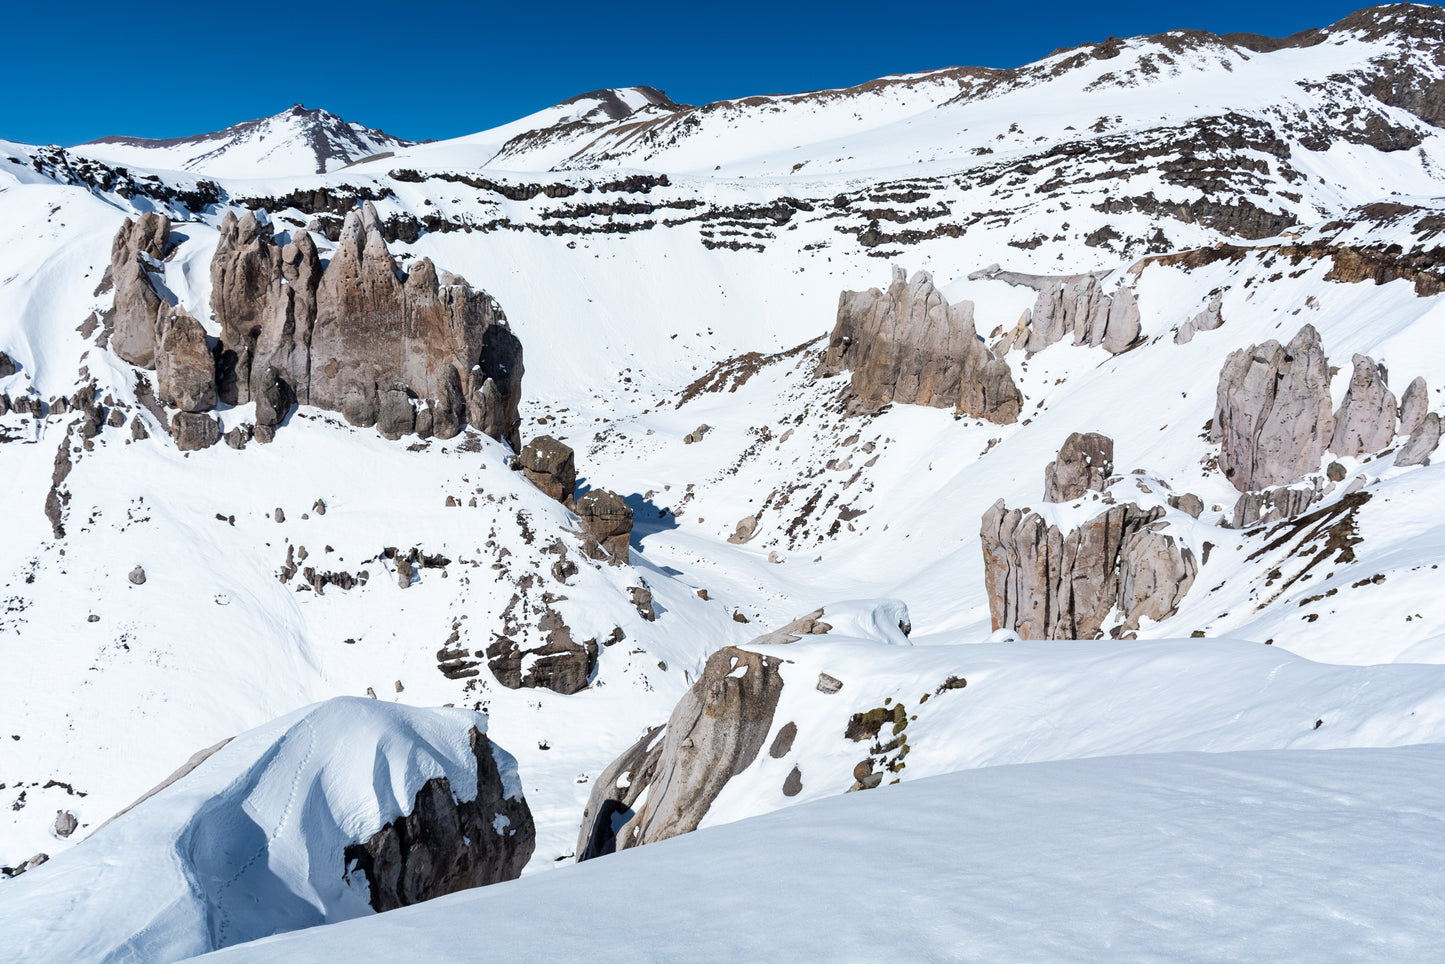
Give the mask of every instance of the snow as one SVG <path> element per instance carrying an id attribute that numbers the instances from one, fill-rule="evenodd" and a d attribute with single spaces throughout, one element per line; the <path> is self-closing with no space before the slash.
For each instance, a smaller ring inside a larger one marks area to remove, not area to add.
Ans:
<path id="1" fill-rule="evenodd" d="M 1388 749 L 1130 756 L 971 770 L 818 802 L 608 856 L 554 873 L 458 894 L 377 917 L 263 940 L 215 954 L 216 961 L 332 961 L 349 957 L 468 958 L 481 947 L 498 959 L 581 959 L 605 961 L 874 960 L 879 953 L 907 960 L 1208 961 L 1423 960 L 1435 957 L 1445 933 L 1440 912 L 1445 843 L 1437 828 L 1445 813 L 1436 785 L 1445 747 L 1425 745 Z"/>
<path id="2" fill-rule="evenodd" d="M 822 605 L 831 633 L 777 649 L 786 683 L 775 723 L 800 726 L 791 756 L 761 759 L 724 789 L 697 840 L 724 839 L 777 880 L 782 909 L 840 935 L 830 957 L 899 942 L 898 956 L 1036 940 L 992 957 L 1212 956 L 1185 938 L 1255 932 L 1261 944 L 1198 944 L 1223 956 L 1271 957 L 1302 934 L 1357 938 L 1342 898 L 1363 860 L 1315 853 L 1307 825 L 1278 826 L 1280 852 L 1245 848 L 1240 874 L 1296 868 L 1341 916 L 1318 924 L 1296 891 L 1210 890 L 1236 863 L 1209 863 L 1208 846 L 1244 846 L 1263 825 L 1240 791 L 1279 770 L 1282 792 L 1375 773 L 1376 761 L 1437 760 L 1435 750 L 1363 750 L 1443 741 L 1445 466 L 1396 469 L 1388 456 L 1339 460 L 1347 474 L 1321 505 L 1363 483 L 1353 560 L 1332 559 L 1293 583 L 1311 554 L 1279 531 L 1222 529 L 1238 494 L 1207 462 L 1218 370 L 1230 352 L 1315 325 L 1335 366 L 1362 352 L 1388 364 L 1395 391 L 1423 374 L 1438 412 L 1445 373 L 1438 333 L 1445 302 L 1401 280 L 1379 285 L 1326 281 L 1330 260 L 1294 262 L 1278 245 L 1327 241 L 1429 250 L 1413 218 L 1365 217 L 1357 206 L 1380 200 L 1445 209 L 1445 135 L 1375 103 L 1422 137 L 1415 150 L 1384 152 L 1344 141 L 1287 159 L 1247 149 L 1237 159 L 1263 164 L 1256 203 L 1300 219 L 1286 236 L 1244 242 L 1197 221 L 1102 209 L 1120 195 L 1196 201 L 1200 194 L 1159 174 L 1176 153 L 1120 162 L 1107 150 L 1148 147 L 1186 121 L 1235 113 L 1266 126 L 1369 105 L 1331 81 L 1392 52 L 1385 42 L 1342 41 L 1264 55 L 1216 44 L 1176 52 L 1171 67 L 1143 40 L 1051 77 L 1069 53 L 1009 77 L 941 70 L 823 95 L 726 102 L 683 123 L 619 90 L 634 116 L 572 127 L 596 102 L 561 105 L 497 129 L 314 176 L 293 131 L 233 151 L 235 178 L 171 152 L 115 159 L 184 191 L 215 175 L 234 199 L 321 189 L 373 192 L 382 218 L 439 216 L 455 227 L 391 246 L 403 265 L 425 255 L 495 295 L 526 348 L 522 437 L 551 433 L 576 448 L 581 486 L 615 489 L 635 510 L 631 567 L 596 566 L 577 554 L 579 520 L 506 468 L 507 449 L 484 438 L 388 442 L 320 410 L 298 409 L 270 445 L 179 454 L 147 412 L 150 442 L 107 428 L 70 473 L 66 540 L 54 541 L 42 508 L 67 418 L 0 417 L 7 511 L 0 547 L 0 657 L 8 683 L 0 735 L 0 863 L 14 865 L 43 849 L 60 871 L 115 830 L 76 843 L 197 750 L 337 695 L 486 710 L 537 820 L 537 851 L 516 894 L 604 874 L 613 893 L 653 886 L 625 872 L 568 866 L 592 780 L 673 708 L 716 648 L 746 642 Z M 842 290 L 887 285 L 890 261 L 931 273 L 950 301 L 973 300 L 979 335 L 1014 327 L 1034 291 L 968 275 L 988 264 L 1048 275 L 1102 270 L 1136 288 L 1145 342 L 1121 357 L 1064 343 L 1006 359 L 1027 401 L 1020 422 L 1003 427 L 911 405 L 860 418 L 838 414 L 843 379 L 813 377 Z M 1115 499 L 1150 507 L 1189 491 L 1206 505 L 1198 521 L 1170 509 L 1168 531 L 1206 560 L 1179 613 L 1127 642 L 1020 643 L 990 624 L 978 520 L 997 498 L 1071 527 L 1103 511 L 1101 497 L 1043 505 L 1043 471 L 1071 431 L 1101 431 L 1115 440 Z M 82 183 L 79 148 L 66 175 L 47 149 L 0 143 L 0 347 L 20 364 L 0 392 L 59 397 L 94 376 L 102 394 L 133 405 L 136 371 L 76 329 L 111 298 L 97 291 L 119 223 L 156 202 Z M 888 907 L 887 848 L 957 854 L 941 844 L 1022 811 L 1034 782 L 1077 781 L 1099 845 L 1062 838 L 1071 807 L 1033 813 L 1067 865 L 1018 863 L 1017 889 L 994 892 L 979 874 L 907 897 L 917 915 Z M 602 651 L 593 685 L 573 696 L 498 686 L 484 657 L 521 578 L 534 575 L 579 640 L 626 636 Z M 1164 873 L 1158 932 L 1132 917 L 1111 931 L 1157 865 L 1130 817 L 1167 804 L 1170 820 L 1189 815 L 1167 791 L 1169 774 L 1231 818 L 1164 848 L 1200 879 Z M 843 738 L 849 717 L 894 701 L 914 715 L 901 785 L 837 800 L 868 747 Z M 214 205 L 175 226 L 183 241 L 163 267 L 167 292 L 211 327 L 209 262 L 225 206 Z M 884 862 L 852 876 L 879 886 L 836 895 L 839 919 L 816 918 L 802 898 L 835 883 L 797 879 L 858 849 Z M 1144 260 L 1144 243 L 1085 244 L 1103 226 L 1181 250 L 1228 240 L 1244 253 L 1193 270 Z M 745 825 L 804 835 L 817 814 L 865 814 L 807 853 L 743 848 Z M 364 586 L 318 594 L 277 578 L 290 548 L 319 569 L 370 575 Z M 1353 896 L 1407 958 L 1423 936 L 1374 893 Z M 454 560 L 402 590 L 383 550 L 415 547 Z M 1349 797 L 1375 815 L 1431 783 L 1424 771 Z M 745 351 L 769 355 L 719 390 L 681 397 L 689 383 Z M 680 908 L 707 900 L 756 915 L 748 896 L 696 891 L 659 869 Z M 860 244 L 871 218 L 883 227 L 958 228 L 911 243 Z M 460 178 L 575 188 L 573 195 L 513 200 Z M 977 937 L 875 921 L 945 919 L 980 906 Z M 1172 333 L 1221 294 L 1223 326 L 1175 346 Z M 614 858 L 620 866 L 703 852 L 685 839 Z M 446 647 L 465 649 L 477 675 L 448 679 L 437 667 Z M 784 220 L 728 214 L 785 198 L 805 203 Z M 545 896 L 583 921 L 627 908 Z M 46 879 L 44 867 L 0 886 L 6 906 Z M 1393 843 L 1363 820 L 1346 828 L 1365 853 Z M 57 809 L 73 810 L 83 826 L 68 842 L 48 833 Z M 1035 936 L 1003 898 L 1055 914 Z M 557 543 L 581 566 L 565 587 L 550 576 Z M 303 229 L 311 215 L 284 207 L 270 216 L 280 234 Z M 1078 876 L 1114 861 L 1122 868 L 1118 889 Z M 719 940 L 795 939 L 755 923 Z M 644 203 L 656 210 L 571 215 L 584 205 Z M 627 597 L 645 584 L 658 619 L 646 622 Z M 754 539 L 728 543 L 739 519 L 761 512 Z M 488 918 L 468 913 L 464 924 L 424 926 L 433 941 Z M 645 195 L 607 183 L 665 174 Z M 804 791 L 785 799 L 780 784 L 799 765 Z M 249 407 L 221 409 L 226 429 L 253 417 Z M 837 695 L 815 690 L 820 671 L 845 681 Z M 1160 783 L 1118 780 L 1134 766 Z M 1105 831 L 1106 801 L 1126 815 Z M 763 249 L 708 246 L 734 238 Z M 954 674 L 968 687 L 936 692 Z"/>
<path id="3" fill-rule="evenodd" d="M 469 734 L 486 729 L 486 717 L 463 709 L 422 709 L 352 697 L 341 697 L 293 712 L 221 745 L 182 778 L 141 801 L 85 842 L 7 885 L 0 915 L 7 953 L 28 961 L 175 960 L 275 933 L 372 913 L 364 877 L 350 883 L 343 875 L 345 846 L 368 838 L 410 809 L 425 781 L 446 777 L 458 801 L 475 799 L 478 777 Z M 511 796 L 519 795 L 514 760 L 497 747 L 492 748 Z M 65 909 L 80 908 L 84 921 L 75 921 Z"/>

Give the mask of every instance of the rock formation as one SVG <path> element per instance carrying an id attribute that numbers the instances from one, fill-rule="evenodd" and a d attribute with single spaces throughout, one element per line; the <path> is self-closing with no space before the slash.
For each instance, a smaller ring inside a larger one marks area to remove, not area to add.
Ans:
<path id="1" fill-rule="evenodd" d="M 541 645 L 525 650 L 513 639 L 505 635 L 498 635 L 487 649 L 488 666 L 498 682 L 510 689 L 542 687 L 566 696 L 575 693 L 587 686 L 597 665 L 599 647 L 595 638 L 578 643 L 573 640 L 571 630 L 557 612 L 548 608 L 540 618 L 536 627 L 543 638 Z"/>
<path id="2" fill-rule="evenodd" d="M 784 683 L 778 671 L 783 660 L 730 646 L 711 654 L 699 679 L 677 704 L 662 735 L 655 729 L 610 765 L 593 785 L 577 842 L 577 860 L 583 860 L 694 831 L 728 780 L 754 763 L 766 741 Z"/>
<path id="3" fill-rule="evenodd" d="M 1412 435 L 1424 419 L 1429 409 L 1428 389 L 1425 380 L 1423 376 L 1414 378 L 1401 396 L 1399 410 L 1399 434 Z"/>
<path id="4" fill-rule="evenodd" d="M 477 787 L 452 789 L 446 777 L 432 778 L 418 790 L 410 813 L 386 825 L 366 841 L 345 847 L 344 860 L 347 873 L 362 873 L 368 883 L 371 905 L 378 913 L 467 889 L 519 877 L 535 847 L 535 823 L 525 799 L 508 797 L 488 738 L 473 728 L 470 738 L 477 769 Z M 459 802 L 460 794 L 473 797 Z"/>
<path id="5" fill-rule="evenodd" d="M 1221 315 L 1222 295 L 1216 295 L 1205 309 L 1191 318 L 1175 333 L 1174 344 L 1183 344 L 1190 343 L 1197 332 L 1214 330 L 1224 323 Z"/>
<path id="6" fill-rule="evenodd" d="M 1334 434 L 1328 449 L 1339 455 L 1352 457 L 1379 451 L 1388 446 L 1394 438 L 1397 420 L 1397 402 L 1388 386 L 1385 366 L 1364 355 L 1353 355 L 1354 370 L 1345 396 L 1334 417 Z"/>
<path id="7" fill-rule="evenodd" d="M 170 224 L 164 216 L 149 211 L 134 221 L 127 219 L 118 231 L 113 241 L 108 278 L 114 290 L 114 307 L 110 319 L 111 333 L 108 346 L 128 363 L 149 368 L 155 364 L 157 322 L 160 314 L 167 306 L 149 272 L 150 263 L 163 259 L 167 250 Z"/>
<path id="8" fill-rule="evenodd" d="M 4 378 L 15 374 L 18 369 L 16 364 L 13 360 L 7 353 L 0 351 L 0 378 Z M 5 414 L 1 411 L 0 414 Z"/>
<path id="9" fill-rule="evenodd" d="M 215 382 L 214 361 L 205 331 L 198 321 L 182 308 L 176 308 L 163 315 L 158 326 L 155 359 L 159 396 L 162 402 L 190 413 L 206 412 L 215 407 L 218 397 Z"/>
<path id="10" fill-rule="evenodd" d="M 1303 513 L 1309 506 L 1322 497 L 1323 492 L 1318 483 L 1312 486 L 1282 486 L 1255 492 L 1244 492 L 1235 504 L 1231 528 L 1240 529 L 1257 524 L 1292 518 Z"/>
<path id="11" fill-rule="evenodd" d="M 1112 506 L 1077 529 L 1064 533 L 1028 509 L 1008 509 L 1001 499 L 984 514 L 981 530 L 986 582 L 994 631 L 1006 627 L 1025 639 L 1088 639 L 1098 637 L 1111 612 L 1117 607 L 1124 619 L 1123 629 L 1136 629 L 1144 615 L 1159 621 L 1172 614 L 1192 584 L 1197 567 L 1192 551 L 1161 531 L 1163 509 L 1142 510 L 1132 503 Z"/>
<path id="12" fill-rule="evenodd" d="M 1113 471 L 1113 439 L 1098 433 L 1084 433 L 1074 432 L 1068 437 L 1059 451 L 1057 459 L 1045 468 L 1044 501 L 1057 503 L 1073 501 L 1089 491 L 1103 491 Z"/>
<path id="13" fill-rule="evenodd" d="M 886 293 L 875 288 L 862 292 L 845 291 L 840 295 L 837 321 L 819 369 L 820 375 L 852 370 L 850 404 L 857 410 L 875 410 L 893 402 L 941 407 L 1002 424 L 1016 421 L 1023 401 L 1006 362 L 983 345 L 976 332 L 971 301 L 950 306 L 926 272 L 918 272 L 908 281 L 902 269 L 894 266 L 892 282 Z"/>
<path id="14" fill-rule="evenodd" d="M 525 477 L 550 497 L 569 508 L 573 507 L 576 483 L 576 472 L 574 452 L 570 447 L 549 435 L 543 435 L 532 438 L 519 453 L 518 462 Z"/>
<path id="15" fill-rule="evenodd" d="M 629 562 L 630 554 L 629 540 L 633 522 L 632 510 L 624 500 L 614 492 L 601 489 L 592 489 L 577 502 L 576 509 L 590 538 L 599 546 L 602 552 L 592 549 L 587 552 L 593 558 L 601 558 L 603 553 L 613 565 L 624 565 Z"/>
<path id="16" fill-rule="evenodd" d="M 1273 340 L 1232 353 L 1225 362 L 1219 380 L 1216 409 L 1210 432 L 1211 440 L 1221 444 L 1220 464 L 1227 478 L 1243 493 L 1293 481 L 1317 469 L 1334 432 L 1334 419 L 1330 411 L 1329 368 L 1315 328 L 1306 324 L 1286 347 Z"/>
<path id="17" fill-rule="evenodd" d="M 386 245 L 375 208 L 369 203 L 348 215 L 336 251 L 324 270 L 315 241 L 304 231 L 280 245 L 253 213 L 224 215 L 211 268 L 213 313 L 221 328 L 215 359 L 200 323 L 167 305 L 146 268 L 164 254 L 169 225 L 152 213 L 122 226 L 114 241 L 110 276 L 116 292 L 110 346 L 129 363 L 159 369 L 162 399 L 189 412 L 205 411 L 219 400 L 233 405 L 257 401 L 257 438 L 267 442 L 295 401 L 341 412 L 355 425 L 375 426 L 390 439 L 417 431 L 451 439 L 467 424 L 520 448 L 518 406 L 523 368 L 521 347 L 493 298 L 421 259 L 406 276 L 400 275 Z"/>
<path id="18" fill-rule="evenodd" d="M 1089 274 L 1078 278 L 1047 279 L 1040 287 L 1040 292 L 1029 318 L 1026 348 L 1031 353 L 1040 351 L 1072 332 L 1074 344 L 1102 347 L 1114 355 L 1126 351 L 1138 341 L 1141 328 L 1140 310 L 1131 288 L 1120 284 L 1112 293 L 1104 291 L 1096 276 Z"/>
<path id="19" fill-rule="evenodd" d="M 1430 456 L 1439 446 L 1442 431 L 1440 415 L 1430 411 L 1421 420 L 1419 424 L 1406 443 L 1396 454 L 1394 464 L 1398 466 L 1429 465 Z"/>
<path id="20" fill-rule="evenodd" d="M 182 411 L 174 414 L 171 425 L 171 433 L 180 451 L 193 451 L 209 448 L 221 440 L 220 423 L 210 415 L 190 413 Z"/>

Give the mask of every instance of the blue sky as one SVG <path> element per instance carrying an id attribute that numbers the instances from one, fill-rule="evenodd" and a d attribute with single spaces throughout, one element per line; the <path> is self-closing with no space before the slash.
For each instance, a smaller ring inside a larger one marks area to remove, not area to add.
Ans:
<path id="1" fill-rule="evenodd" d="M 227 4 L 154 0 L 135 4 L 25 0 L 0 13 L 0 49 L 8 83 L 0 100 L 0 138 L 32 143 L 72 144 L 110 134 L 173 138 L 283 111 L 297 101 L 409 139 L 453 137 L 494 126 L 591 89 L 642 84 L 657 86 L 680 102 L 700 103 L 723 98 L 848 86 L 887 74 L 958 65 L 1017 66 L 1065 45 L 1185 27 L 1219 32 L 1244 31 L 1280 36 L 1338 20 L 1360 6 L 1359 0 L 1227 0 L 1187 5 L 1140 0 L 1121 2 L 955 2 L 866 0 L 796 3 L 745 0 L 729 3 L 471 3 Z"/>

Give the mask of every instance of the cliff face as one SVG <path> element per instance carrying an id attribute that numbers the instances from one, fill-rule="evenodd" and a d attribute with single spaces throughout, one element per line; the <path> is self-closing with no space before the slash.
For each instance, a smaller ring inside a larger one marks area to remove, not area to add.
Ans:
<path id="1" fill-rule="evenodd" d="M 893 402 L 951 408 L 960 413 L 1002 424 L 1016 421 L 1023 401 L 1006 362 L 982 344 L 976 332 L 971 301 L 950 305 L 925 271 L 907 279 L 902 269 L 895 266 L 889 290 L 845 291 L 840 295 L 837 321 L 819 371 L 831 375 L 850 369 L 852 405 L 859 410 L 876 409 Z"/>

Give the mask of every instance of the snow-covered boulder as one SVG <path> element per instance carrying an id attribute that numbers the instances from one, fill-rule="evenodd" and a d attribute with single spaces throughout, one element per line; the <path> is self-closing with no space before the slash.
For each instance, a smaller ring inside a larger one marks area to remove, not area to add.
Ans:
<path id="1" fill-rule="evenodd" d="M 27 961 L 131 960 L 172 961 L 281 932 L 342 920 L 519 875 L 533 848 L 533 825 L 513 758 L 487 741 L 485 716 L 464 709 L 420 709 L 359 698 L 339 698 L 298 710 L 198 754 L 171 778 L 107 823 L 88 840 L 8 884 L 0 919 L 6 950 Z"/>

